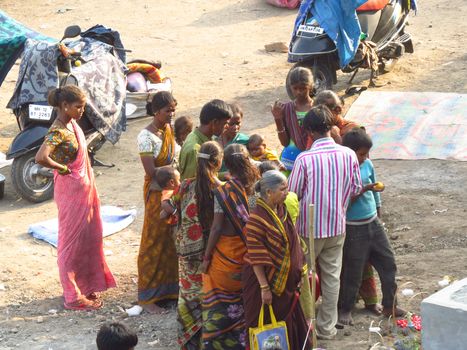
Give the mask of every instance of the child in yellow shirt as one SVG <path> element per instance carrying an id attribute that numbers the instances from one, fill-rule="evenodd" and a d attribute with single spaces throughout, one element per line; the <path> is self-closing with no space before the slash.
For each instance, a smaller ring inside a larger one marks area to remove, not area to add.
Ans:
<path id="1" fill-rule="evenodd" d="M 267 147 L 263 136 L 258 134 L 254 134 L 250 136 L 247 146 L 249 152 L 252 159 L 259 162 L 270 161 L 274 163 L 278 166 L 280 171 L 285 170 L 285 166 L 280 161 L 278 156 L 276 152 Z"/>

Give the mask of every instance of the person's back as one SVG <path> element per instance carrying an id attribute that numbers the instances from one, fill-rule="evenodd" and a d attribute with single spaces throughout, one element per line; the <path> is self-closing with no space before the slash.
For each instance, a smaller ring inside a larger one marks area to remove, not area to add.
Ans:
<path id="1" fill-rule="evenodd" d="M 323 238 L 338 235 L 345 232 L 345 216 L 351 193 L 356 193 L 358 190 L 355 184 L 359 176 L 358 162 L 353 151 L 336 143 L 332 138 L 321 138 L 314 142 L 311 149 L 302 153 L 297 157 L 295 166 L 289 181 L 289 188 L 297 194 L 299 186 L 303 188 L 300 205 L 302 211 L 307 210 L 306 206 L 311 203 L 315 204 L 315 215 L 317 219 L 315 230 L 315 238 Z M 299 216 L 297 223 L 297 229 L 302 236 L 307 236 L 308 224 L 303 216 Z"/>
<path id="2" fill-rule="evenodd" d="M 304 127 L 310 135 L 314 141 L 311 149 L 300 154 L 296 160 L 291 174 L 289 178 L 289 190 L 298 194 L 300 201 L 300 213 L 297 223 L 297 230 L 304 238 L 314 233 L 313 245 L 314 257 L 308 259 L 310 264 L 317 260 L 320 266 L 322 286 L 322 301 L 316 321 L 316 332 L 319 339 L 333 339 L 337 332 L 335 328 L 338 316 L 337 311 L 337 304 L 339 292 L 342 252 L 345 236 L 345 216 L 350 197 L 359 193 L 361 186 L 360 174 L 357 157 L 353 151 L 337 144 L 331 137 L 332 119 L 331 111 L 325 106 L 321 105 L 312 108 L 307 114 L 304 121 Z M 309 204 L 314 204 L 313 231 L 309 232 L 311 218 L 309 211 Z"/>

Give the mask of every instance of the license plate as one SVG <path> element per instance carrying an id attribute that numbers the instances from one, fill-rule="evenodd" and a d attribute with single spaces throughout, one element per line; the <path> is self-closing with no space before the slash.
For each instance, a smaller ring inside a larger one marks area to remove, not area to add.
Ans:
<path id="1" fill-rule="evenodd" d="M 29 118 L 35 120 L 39 120 L 48 121 L 51 119 L 53 108 L 50 106 L 40 105 L 30 104 L 29 107 Z"/>
<path id="2" fill-rule="evenodd" d="M 322 34 L 324 33 L 324 29 L 320 27 L 316 26 L 306 25 L 300 25 L 299 27 L 299 31 L 315 34 Z"/>

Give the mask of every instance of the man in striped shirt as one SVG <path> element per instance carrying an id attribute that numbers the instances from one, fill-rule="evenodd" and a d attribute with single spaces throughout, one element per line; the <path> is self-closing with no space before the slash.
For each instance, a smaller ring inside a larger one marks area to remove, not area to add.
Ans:
<path id="1" fill-rule="evenodd" d="M 301 153 L 295 161 L 293 170 L 289 178 L 289 190 L 297 194 L 300 201 L 300 213 L 296 224 L 297 230 L 302 237 L 309 237 L 310 224 L 309 205 L 314 203 L 314 251 L 321 270 L 321 277 L 322 301 L 317 318 L 316 331 L 319 338 L 324 339 L 333 339 L 337 332 L 335 327 L 338 319 L 337 306 L 340 284 L 340 276 L 342 260 L 342 251 L 345 238 L 346 216 L 346 210 L 351 198 L 359 193 L 362 187 L 358 161 L 356 155 L 351 149 L 336 144 L 330 136 L 330 132 L 332 124 L 332 114 L 326 106 L 321 105 L 313 108 L 306 115 L 303 125 L 314 141 L 310 150 Z"/>

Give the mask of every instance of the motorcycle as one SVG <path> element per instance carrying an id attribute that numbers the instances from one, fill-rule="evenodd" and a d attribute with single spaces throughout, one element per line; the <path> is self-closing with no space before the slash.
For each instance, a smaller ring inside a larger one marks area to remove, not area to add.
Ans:
<path id="1" fill-rule="evenodd" d="M 126 81 L 125 74 L 125 51 L 117 33 L 101 26 L 96 26 L 82 33 L 79 26 L 71 26 L 65 29 L 63 38 L 57 43 L 26 39 L 19 75 L 13 96 L 6 107 L 12 109 L 16 117 L 20 131 L 11 144 L 6 155 L 6 159 L 14 159 L 11 168 L 12 185 L 20 196 L 32 202 L 40 202 L 50 199 L 53 195 L 53 175 L 52 170 L 35 163 L 35 156 L 56 116 L 56 111 L 47 104 L 47 94 L 50 89 L 72 84 L 80 86 L 86 93 L 87 101 L 84 114 L 78 122 L 86 137 L 88 151 L 93 165 L 106 165 L 95 158 L 95 154 L 107 140 L 113 144 L 117 142 L 126 125 L 125 112 Z M 65 42 L 64 39 L 70 39 L 80 36 L 81 38 Z"/>
<path id="2" fill-rule="evenodd" d="M 308 11 L 301 22 L 297 23 L 296 31 L 290 43 L 288 55 L 288 61 L 296 64 L 292 67 L 301 66 L 311 68 L 313 75 L 315 93 L 327 89 L 331 89 L 333 84 L 337 84 L 337 72 L 340 68 L 345 73 L 354 72 L 349 82 L 350 84 L 360 68 L 372 68 L 371 84 L 375 75 L 388 72 L 393 68 L 399 58 L 405 53 L 414 53 L 411 35 L 405 32 L 410 9 L 416 9 L 416 5 L 405 0 L 371 0 L 356 9 L 359 24 L 361 29 L 360 44 L 351 61 L 342 67 L 339 58 L 340 53 L 334 41 L 329 37 L 312 12 Z M 289 80 L 290 70 L 286 80 L 286 87 L 289 97 L 293 98 Z"/>

